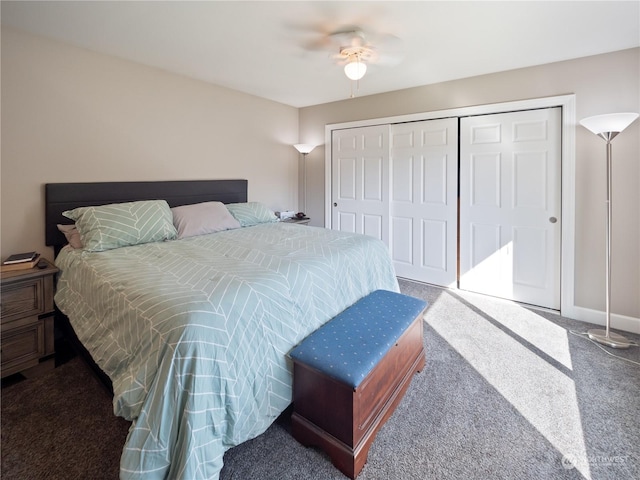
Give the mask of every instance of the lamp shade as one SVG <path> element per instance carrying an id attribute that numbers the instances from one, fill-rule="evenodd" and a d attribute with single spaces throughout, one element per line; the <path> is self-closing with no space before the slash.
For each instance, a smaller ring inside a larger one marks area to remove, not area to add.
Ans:
<path id="1" fill-rule="evenodd" d="M 580 124 L 598 136 L 603 133 L 615 132 L 619 133 L 625 129 L 639 117 L 639 113 L 614 113 L 592 116 L 580 120 Z"/>
<path id="2" fill-rule="evenodd" d="M 299 152 L 306 155 L 307 154 L 311 152 L 315 147 L 315 145 L 307 144 L 295 144 L 294 146 L 298 151 Z"/>
<path id="3" fill-rule="evenodd" d="M 365 75 L 367 68 L 366 64 L 356 59 L 356 60 L 351 61 L 345 65 L 344 70 L 346 76 L 350 79 L 355 81 L 361 79 Z"/>

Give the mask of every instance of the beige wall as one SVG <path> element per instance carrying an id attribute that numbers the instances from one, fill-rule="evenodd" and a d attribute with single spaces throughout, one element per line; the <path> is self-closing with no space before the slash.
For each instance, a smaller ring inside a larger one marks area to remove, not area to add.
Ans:
<path id="1" fill-rule="evenodd" d="M 1 85 L 1 256 L 34 248 L 52 259 L 53 251 L 44 245 L 44 183 L 57 182 L 247 178 L 249 185 L 249 200 L 261 201 L 275 210 L 295 209 L 298 199 L 298 156 L 292 145 L 298 141 L 298 109 L 162 71 L 3 28 L 2 32 Z"/>
<path id="2" fill-rule="evenodd" d="M 603 113 L 640 110 L 640 48 L 625 51 L 320 105 L 300 110 L 219 87 L 3 28 L 2 32 L 1 125 L 1 256 L 34 248 L 51 258 L 53 252 L 44 246 L 43 219 L 43 183 L 51 182 L 189 179 L 204 178 L 248 178 L 250 200 L 261 200 L 274 209 L 295 209 L 298 204 L 298 174 L 299 158 L 291 145 L 299 141 L 321 145 L 307 156 L 307 209 L 313 224 L 322 225 L 324 217 L 324 131 L 327 124 L 574 93 L 577 100 L 577 118 Z M 614 214 L 612 311 L 621 315 L 640 318 L 640 121 L 614 140 Z M 576 267 L 575 304 L 588 309 L 603 310 L 604 268 L 604 142 L 580 127 L 576 128 Z"/>
<path id="3" fill-rule="evenodd" d="M 576 94 L 576 119 L 598 114 L 629 111 L 640 112 L 640 48 L 608 54 L 431 85 L 304 108 L 300 110 L 300 141 L 323 145 L 326 124 L 387 117 L 479 105 L 569 94 Z M 604 310 L 605 192 L 605 142 L 578 125 L 576 129 L 576 180 L 575 305 L 587 309 Z M 613 141 L 614 168 L 612 264 L 613 275 L 612 313 L 639 319 L 640 313 L 640 120 Z M 325 152 L 321 145 L 307 156 L 307 209 L 313 224 L 322 225 L 324 217 L 325 197 L 324 175 Z M 349 87 L 345 79 L 345 93 Z"/>

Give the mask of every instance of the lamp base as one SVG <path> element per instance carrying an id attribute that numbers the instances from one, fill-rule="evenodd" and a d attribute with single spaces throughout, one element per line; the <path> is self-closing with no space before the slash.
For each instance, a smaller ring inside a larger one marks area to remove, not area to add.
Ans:
<path id="1" fill-rule="evenodd" d="M 623 336 L 616 333 L 610 332 L 608 336 L 606 330 L 600 329 L 592 329 L 587 331 L 588 337 L 593 340 L 601 344 L 608 346 L 612 348 L 622 349 L 626 349 L 631 346 L 631 342 Z"/>

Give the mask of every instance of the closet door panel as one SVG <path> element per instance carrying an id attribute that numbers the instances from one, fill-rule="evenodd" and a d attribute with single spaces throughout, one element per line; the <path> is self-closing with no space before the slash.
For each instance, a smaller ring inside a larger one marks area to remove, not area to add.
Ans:
<path id="1" fill-rule="evenodd" d="M 389 124 L 332 131 L 332 229 L 364 234 L 376 237 L 389 244 Z"/>
<path id="2" fill-rule="evenodd" d="M 391 201 L 390 205 L 392 232 L 390 249 L 397 276 L 444 286 L 455 286 L 457 277 L 457 142 L 458 131 L 456 118 L 391 125 Z"/>
<path id="3" fill-rule="evenodd" d="M 460 288 L 553 309 L 560 309 L 560 301 L 561 201 L 560 183 L 561 177 L 561 108 L 543 109 L 461 118 L 460 150 Z"/>

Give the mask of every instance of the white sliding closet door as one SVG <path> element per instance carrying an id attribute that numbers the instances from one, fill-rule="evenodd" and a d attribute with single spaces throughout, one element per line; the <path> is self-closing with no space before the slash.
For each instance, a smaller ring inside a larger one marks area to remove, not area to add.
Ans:
<path id="1" fill-rule="evenodd" d="M 391 126 L 391 158 L 390 249 L 397 276 L 443 286 L 455 286 L 457 279 L 457 230 L 458 118 L 433 120 L 396 124 Z"/>
<path id="2" fill-rule="evenodd" d="M 378 238 L 389 245 L 389 125 L 381 125 L 332 131 L 332 229 L 365 234 Z"/>
<path id="3" fill-rule="evenodd" d="M 459 288 L 554 309 L 560 309 L 561 171 L 561 108 L 546 109 L 462 118 L 460 125 L 460 273 Z"/>

